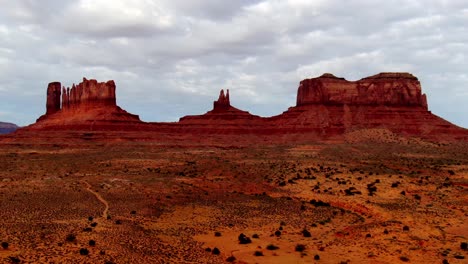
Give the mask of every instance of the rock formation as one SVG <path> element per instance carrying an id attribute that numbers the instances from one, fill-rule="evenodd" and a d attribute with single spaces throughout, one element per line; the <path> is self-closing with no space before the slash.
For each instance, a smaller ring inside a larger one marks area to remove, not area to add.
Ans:
<path id="1" fill-rule="evenodd" d="M 330 74 L 325 74 L 317 78 L 308 79 L 301 81 L 298 89 L 297 106 L 301 106 L 311 104 L 338 105 L 372 105 L 376 106 L 380 105 L 393 106 L 411 106 L 422 107 L 427 110 L 427 106 L 426 95 L 421 93 L 421 88 L 420 83 L 416 77 L 408 73 L 382 73 L 353 82 L 347 81 L 343 78 L 338 78 Z"/>
<path id="2" fill-rule="evenodd" d="M 54 127 L 62 125 L 85 125 L 88 123 L 96 124 L 96 122 L 100 123 L 133 122 L 140 122 L 139 117 L 129 113 L 117 106 L 116 101 L 116 86 L 113 80 L 100 83 L 93 79 L 89 80 L 83 77 L 83 81 L 77 85 L 73 84 L 71 88 L 62 87 L 60 82 L 53 82 L 48 85 L 47 94 L 46 113 L 38 119 L 38 123 L 35 127 Z"/>
<path id="3" fill-rule="evenodd" d="M 0 122 L 0 134 L 5 134 L 10 133 L 16 131 L 19 127 L 16 125 L 12 123 Z"/>
<path id="4" fill-rule="evenodd" d="M 49 83 L 47 90 L 46 112 L 46 115 L 50 115 L 60 111 L 61 107 L 60 99 L 61 93 L 61 86 L 60 82 L 51 82 L 53 83 Z"/>
<path id="5" fill-rule="evenodd" d="M 222 89 L 219 96 L 218 100 L 213 102 L 213 109 L 203 115 L 199 115 L 187 116 L 181 118 L 180 122 L 185 124 L 189 123 L 196 124 L 209 124 L 232 125 L 234 122 L 241 126 L 253 120 L 259 121 L 262 119 L 258 116 L 253 115 L 246 111 L 243 111 L 231 106 L 230 101 L 229 88 L 225 94 L 223 89 Z"/>
<path id="6" fill-rule="evenodd" d="M 229 89 L 227 89 L 227 92 L 225 96 L 223 88 L 220 92 L 220 94 L 218 100 L 213 102 L 213 111 L 224 111 L 228 110 L 231 106 L 230 104 L 229 93 Z"/>
<path id="7" fill-rule="evenodd" d="M 398 133 L 425 136 L 432 136 L 437 134 L 456 135 L 467 138 L 467 130 L 458 127 L 432 114 L 428 109 L 426 97 L 421 91 L 420 83 L 416 77 L 408 73 L 381 73 L 354 82 L 336 77 L 331 74 L 325 74 L 317 78 L 307 79 L 300 82 L 297 95 L 297 104 L 282 114 L 271 119 L 277 126 L 289 131 L 307 131 L 324 135 L 338 135 L 360 129 L 379 128 L 385 128 Z"/>
<path id="8" fill-rule="evenodd" d="M 217 101 L 213 102 L 213 109 L 204 114 L 181 117 L 180 122 L 164 123 L 149 123 L 141 122 L 138 117 L 123 110 L 116 105 L 115 83 L 111 81 L 99 83 L 95 80 L 83 79 L 83 82 L 70 88 L 63 87 L 57 82 L 49 84 L 47 91 L 47 112 L 34 124 L 23 130 L 71 130 L 132 131 L 157 133 L 171 136 L 175 135 L 226 134 L 249 134 L 260 136 L 279 135 L 284 138 L 318 138 L 340 137 L 347 133 L 365 129 L 385 129 L 395 133 L 424 137 L 433 139 L 468 140 L 468 130 L 456 126 L 432 114 L 428 109 L 426 97 L 422 92 L 420 83 L 416 77 L 408 73 L 381 73 L 355 81 L 350 81 L 327 74 L 314 78 L 301 81 L 298 88 L 296 105 L 279 115 L 267 118 L 259 117 L 231 106 L 229 90 L 221 90 Z M 291 137 L 287 135 L 299 135 Z"/>

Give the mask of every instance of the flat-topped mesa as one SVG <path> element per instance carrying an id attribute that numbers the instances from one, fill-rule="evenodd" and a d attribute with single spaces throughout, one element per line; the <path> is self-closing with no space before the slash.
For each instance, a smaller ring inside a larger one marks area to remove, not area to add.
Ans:
<path id="1" fill-rule="evenodd" d="M 226 96 L 223 89 L 221 89 L 220 94 L 218 100 L 213 102 L 213 111 L 222 111 L 229 110 L 230 106 L 231 107 L 230 103 L 229 94 L 229 89 L 227 89 Z"/>
<path id="2" fill-rule="evenodd" d="M 348 81 L 343 78 L 338 78 L 331 74 L 325 74 L 319 77 L 301 81 L 298 89 L 297 102 L 297 106 L 301 106 L 313 104 L 338 105 L 375 105 L 398 106 L 413 106 L 427 108 L 427 104 L 426 95 L 421 93 L 421 86 L 419 81 L 416 77 L 409 73 L 379 73 L 379 74 L 361 79 L 357 81 Z"/>

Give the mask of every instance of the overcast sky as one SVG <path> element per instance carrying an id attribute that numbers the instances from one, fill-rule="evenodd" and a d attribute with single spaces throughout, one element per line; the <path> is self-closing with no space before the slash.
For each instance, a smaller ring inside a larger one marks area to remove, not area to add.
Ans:
<path id="1" fill-rule="evenodd" d="M 355 80 L 384 71 L 396 71 L 411 72 L 419 78 L 424 92 L 428 95 L 429 107 L 432 112 L 460 126 L 468 127 L 468 1 L 464 0 L 406 0 L 367 1 L 361 0 L 242 0 L 232 1 L 210 0 L 0 0 L 0 120 L 24 125 L 29 124 L 45 112 L 46 89 L 48 82 L 59 81 L 66 86 L 79 82 L 85 77 L 105 81 L 112 79 L 116 81 L 118 105 L 132 113 L 139 114 L 143 121 L 176 121 L 186 114 L 201 114 L 209 111 L 221 88 L 230 88 L 232 105 L 257 115 L 266 116 L 277 115 L 294 105 L 299 81 L 329 72 L 349 80 Z"/>

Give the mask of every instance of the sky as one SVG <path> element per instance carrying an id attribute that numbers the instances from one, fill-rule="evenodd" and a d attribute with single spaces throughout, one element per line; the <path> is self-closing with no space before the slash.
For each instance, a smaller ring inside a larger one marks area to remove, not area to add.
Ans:
<path id="1" fill-rule="evenodd" d="M 295 105 L 298 84 L 302 79 L 315 77 L 327 72 L 351 81 L 382 72 L 410 72 L 419 78 L 423 91 L 428 97 L 429 111 L 462 127 L 468 127 L 468 0 L 388 0 L 384 1 L 362 0 L 243 0 L 231 1 L 209 0 L 13 0 L 0 0 L 0 120 L 27 126 L 45 112 L 46 90 L 48 82 L 59 81 L 66 86 L 81 82 L 83 77 L 100 81 L 115 80 L 117 87 L 117 102 L 124 109 L 139 116 L 144 121 L 177 121 L 180 117 L 191 114 L 202 114 L 210 110 L 221 89 L 230 89 L 231 105 L 261 116 L 277 115 Z"/>

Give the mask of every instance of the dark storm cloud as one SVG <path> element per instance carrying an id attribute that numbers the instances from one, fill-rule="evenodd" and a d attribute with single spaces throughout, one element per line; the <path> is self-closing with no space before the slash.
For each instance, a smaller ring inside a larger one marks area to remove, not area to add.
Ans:
<path id="1" fill-rule="evenodd" d="M 44 111 L 45 89 L 48 82 L 57 80 L 66 85 L 79 82 L 83 76 L 100 80 L 115 79 L 118 87 L 118 103 L 127 110 L 139 114 L 146 121 L 174 121 L 183 115 L 207 112 L 221 88 L 231 88 L 233 104 L 253 113 L 266 116 L 279 114 L 295 103 L 295 94 L 299 80 L 329 72 L 353 80 L 384 71 L 409 71 L 418 76 L 429 99 L 430 107 L 434 113 L 467 128 L 468 120 L 463 114 L 468 112 L 467 100 L 468 6 L 467 1 L 378 1 L 272 0 L 268 1 L 162 0 L 109 1 L 101 0 L 58 1 L 0 0 L 0 95 L 3 102 L 0 109 L 0 120 L 29 124 Z"/>

